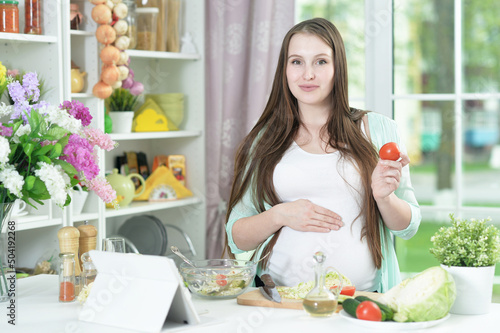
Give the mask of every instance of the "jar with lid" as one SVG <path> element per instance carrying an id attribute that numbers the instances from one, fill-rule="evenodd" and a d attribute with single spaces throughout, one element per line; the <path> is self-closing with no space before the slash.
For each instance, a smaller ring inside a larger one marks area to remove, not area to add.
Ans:
<path id="1" fill-rule="evenodd" d="M 125 35 L 129 37 L 130 41 L 130 43 L 128 49 L 135 49 L 137 44 L 137 16 L 136 12 L 137 6 L 135 0 L 122 0 L 122 4 L 123 2 L 128 8 L 128 15 L 124 19 L 128 24 L 128 26 L 127 31 Z"/>
<path id="2" fill-rule="evenodd" d="M 19 33 L 19 14 L 18 1 L 6 0 L 0 0 L 0 32 L 13 33 Z"/>
<path id="3" fill-rule="evenodd" d="M 137 8 L 136 12 L 137 14 L 137 44 L 136 49 L 143 50 L 156 51 L 156 45 L 157 17 L 160 9 L 153 7 L 144 7 L 142 8 Z"/>
<path id="4" fill-rule="evenodd" d="M 74 253 L 64 252 L 59 254 L 60 261 L 59 282 L 60 287 L 59 290 L 59 302 L 71 302 L 75 300 L 75 257 Z"/>
<path id="5" fill-rule="evenodd" d="M 315 263 L 314 267 L 315 275 L 315 284 L 313 288 L 305 297 L 303 301 L 303 308 L 308 314 L 314 317 L 327 317 L 332 315 L 336 310 L 338 303 L 338 298 L 343 285 L 343 279 L 341 274 L 331 266 L 325 269 L 322 267 L 326 260 L 326 256 L 320 250 L 313 255 L 313 258 Z M 331 290 L 328 289 L 325 284 L 325 276 L 330 269 L 337 275 L 340 286 Z"/>
<path id="6" fill-rule="evenodd" d="M 25 0 L 25 23 L 24 34 L 31 34 L 42 35 L 42 0 Z"/>

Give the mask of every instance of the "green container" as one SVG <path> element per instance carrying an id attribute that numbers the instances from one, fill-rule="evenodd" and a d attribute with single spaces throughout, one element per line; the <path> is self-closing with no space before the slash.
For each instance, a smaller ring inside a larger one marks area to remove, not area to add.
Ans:
<path id="1" fill-rule="evenodd" d="M 180 93 L 166 93 L 162 94 L 145 94 L 145 101 L 149 98 L 153 100 L 162 110 L 171 122 L 172 121 L 179 129 L 184 117 L 184 94 Z"/>

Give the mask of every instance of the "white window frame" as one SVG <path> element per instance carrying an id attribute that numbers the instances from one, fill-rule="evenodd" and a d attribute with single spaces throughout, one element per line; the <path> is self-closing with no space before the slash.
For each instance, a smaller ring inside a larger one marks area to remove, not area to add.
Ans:
<path id="1" fill-rule="evenodd" d="M 463 101 L 492 98 L 500 99 L 500 93 L 463 93 L 462 58 L 462 0 L 454 0 L 454 38 L 455 88 L 454 93 L 440 94 L 393 94 L 393 0 L 365 0 L 365 67 L 366 71 L 365 96 L 366 109 L 380 113 L 394 119 L 394 101 L 399 100 L 438 101 L 455 101 L 455 107 L 455 186 L 454 191 L 456 195 L 454 207 L 448 207 L 435 205 L 431 206 L 422 206 L 422 211 L 429 212 L 448 210 L 452 210 L 458 213 L 465 212 L 473 212 L 479 210 L 483 213 L 491 213 L 495 215 L 500 215 L 500 208 L 488 207 L 463 207 L 463 171 L 462 167 L 463 151 L 462 129 Z"/>

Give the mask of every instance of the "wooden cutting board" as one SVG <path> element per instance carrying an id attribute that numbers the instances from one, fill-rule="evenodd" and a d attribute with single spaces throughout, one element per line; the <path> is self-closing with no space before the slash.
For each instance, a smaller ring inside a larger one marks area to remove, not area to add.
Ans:
<path id="1" fill-rule="evenodd" d="M 291 299 L 283 298 L 281 303 L 279 303 L 268 300 L 262 295 L 260 290 L 256 289 L 238 296 L 237 299 L 237 304 L 251 306 L 271 307 L 278 308 L 283 308 L 292 309 L 303 310 L 302 300 Z M 375 300 L 382 294 L 371 292 L 356 291 L 355 296 L 359 296 L 361 295 L 369 297 Z M 337 308 L 336 312 L 338 312 L 343 308 L 340 304 Z"/>

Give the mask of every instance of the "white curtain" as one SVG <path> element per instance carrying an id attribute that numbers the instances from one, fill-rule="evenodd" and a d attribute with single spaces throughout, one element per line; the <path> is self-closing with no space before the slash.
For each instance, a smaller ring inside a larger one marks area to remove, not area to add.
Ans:
<path id="1" fill-rule="evenodd" d="M 294 25 L 294 0 L 206 0 L 206 99 L 206 103 L 207 203 L 207 248 L 206 254 L 208 258 L 217 258 L 221 257 L 225 236 L 224 219 L 232 181 L 235 152 L 241 141 L 253 126 L 265 107 L 272 83 L 282 40 L 287 31 Z"/>

